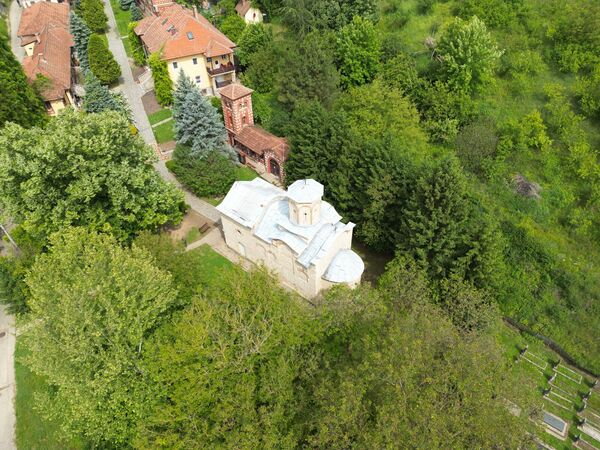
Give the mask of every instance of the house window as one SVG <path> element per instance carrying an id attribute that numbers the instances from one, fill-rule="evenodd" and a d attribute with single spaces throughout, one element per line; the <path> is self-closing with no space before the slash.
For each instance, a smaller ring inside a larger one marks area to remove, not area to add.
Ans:
<path id="1" fill-rule="evenodd" d="M 212 62 L 212 58 L 211 57 L 208 57 L 206 58 L 207 62 L 210 62 L 208 63 Z"/>
<path id="2" fill-rule="evenodd" d="M 245 124 L 247 123 L 247 118 L 245 114 L 242 118 L 242 123 Z"/>
<path id="3" fill-rule="evenodd" d="M 193 33 L 190 31 L 189 31 L 186 33 L 187 35 L 188 40 L 193 40 L 194 38 Z"/>
<path id="4" fill-rule="evenodd" d="M 224 54 L 221 58 L 224 60 L 228 59 L 227 58 L 226 54 L 225 56 Z"/>
<path id="5" fill-rule="evenodd" d="M 201 84 L 201 76 L 196 76 L 195 78 L 195 82 L 199 84 L 200 82 Z"/>
<path id="6" fill-rule="evenodd" d="M 197 65 L 197 58 L 193 58 L 192 61 L 194 65 Z"/>
<path id="7" fill-rule="evenodd" d="M 176 69 L 178 68 L 178 64 L 177 62 L 173 62 L 173 68 Z"/>

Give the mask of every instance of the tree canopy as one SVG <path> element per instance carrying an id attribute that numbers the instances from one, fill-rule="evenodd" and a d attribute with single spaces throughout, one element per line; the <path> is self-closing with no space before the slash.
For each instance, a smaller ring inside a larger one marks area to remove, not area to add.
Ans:
<path id="1" fill-rule="evenodd" d="M 99 80 L 104 84 L 109 85 L 117 82 L 121 74 L 121 70 L 119 65 L 114 58 L 103 39 L 98 34 L 92 34 L 89 39 L 88 48 L 88 57 L 90 69 Z"/>
<path id="2" fill-rule="evenodd" d="M 162 181 L 151 165 L 155 154 L 144 144 L 140 137 L 133 134 L 126 117 L 113 111 L 94 114 L 66 111 L 51 121 L 45 129 L 37 128 L 26 129 L 14 124 L 6 126 L 0 133 L 0 190 L 4 193 L 0 200 L 3 210 L 26 228 L 46 235 L 70 225 L 83 225 L 96 230 L 109 230 L 122 241 L 145 229 L 155 229 L 168 223 L 178 223 L 182 216 L 183 196 L 175 187 Z"/>

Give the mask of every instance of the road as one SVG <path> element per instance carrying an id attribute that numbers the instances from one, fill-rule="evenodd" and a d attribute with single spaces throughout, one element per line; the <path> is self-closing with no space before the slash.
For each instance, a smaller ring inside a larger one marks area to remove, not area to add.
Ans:
<path id="1" fill-rule="evenodd" d="M 133 118 L 141 136 L 148 145 L 156 146 L 156 141 L 142 103 L 141 98 L 142 92 L 138 84 L 134 81 L 128 57 L 117 29 L 115 17 L 110 4 L 110 0 L 105 0 L 104 5 L 105 11 L 108 18 L 108 23 L 109 29 L 107 33 L 109 48 L 120 66 L 122 74 L 119 89 L 126 97 L 131 107 Z M 169 170 L 165 167 L 165 162 L 161 160 L 154 165 L 155 168 L 165 180 L 174 183 L 184 192 L 186 201 L 194 211 L 213 221 L 217 222 L 220 216 L 215 207 L 186 190 L 175 178 Z"/>
<path id="2" fill-rule="evenodd" d="M 5 450 L 16 450 L 15 439 L 15 427 L 16 423 L 15 410 L 15 395 L 16 391 L 15 386 L 14 358 L 15 344 L 16 340 L 15 335 L 14 317 L 6 313 L 3 306 L 0 306 L 0 449 Z"/>
<path id="3" fill-rule="evenodd" d="M 18 28 L 21 16 L 22 9 L 19 6 L 15 0 L 13 0 L 9 8 L 9 23 L 10 29 L 11 47 L 13 52 L 17 58 L 20 63 L 25 55 L 24 49 L 20 45 L 20 40 L 17 36 Z"/>

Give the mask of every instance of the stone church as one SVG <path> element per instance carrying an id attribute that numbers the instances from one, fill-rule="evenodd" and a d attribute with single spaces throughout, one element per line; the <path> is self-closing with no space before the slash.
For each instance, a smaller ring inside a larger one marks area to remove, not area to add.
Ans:
<path id="1" fill-rule="evenodd" d="M 274 135 L 254 124 L 254 120 L 252 104 L 252 90 L 238 83 L 234 83 L 219 89 L 223 111 L 224 120 L 230 145 L 236 149 L 240 162 L 250 167 L 266 178 L 279 184 L 283 184 L 284 174 L 284 163 L 288 155 L 289 147 L 285 139 Z"/>
<path id="2" fill-rule="evenodd" d="M 330 203 L 322 200 L 324 186 L 312 179 L 295 181 L 286 191 L 258 177 L 253 180 L 235 182 L 221 204 L 217 208 L 221 215 L 222 227 L 227 245 L 242 256 L 258 264 L 263 264 L 271 271 L 276 273 L 283 284 L 295 290 L 306 298 L 312 298 L 331 286 L 342 283 L 354 287 L 359 284 L 364 270 L 364 262 L 351 248 L 354 223 L 341 223 L 341 217 Z"/>

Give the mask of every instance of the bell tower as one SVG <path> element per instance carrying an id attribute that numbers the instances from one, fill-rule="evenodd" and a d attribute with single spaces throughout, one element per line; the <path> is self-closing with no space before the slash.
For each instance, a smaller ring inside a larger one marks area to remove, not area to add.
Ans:
<path id="1" fill-rule="evenodd" d="M 229 144 L 233 145 L 233 138 L 238 133 L 246 126 L 254 124 L 252 101 L 251 97 L 253 90 L 246 87 L 238 83 L 233 83 L 219 89 L 222 105 L 225 127 L 228 133 Z"/>

